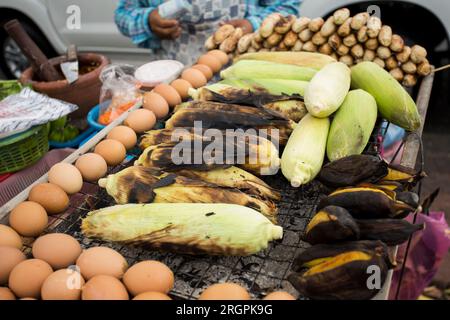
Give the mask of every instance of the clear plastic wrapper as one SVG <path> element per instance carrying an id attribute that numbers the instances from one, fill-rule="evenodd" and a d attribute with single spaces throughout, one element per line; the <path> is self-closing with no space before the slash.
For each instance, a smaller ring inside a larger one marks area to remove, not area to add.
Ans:
<path id="1" fill-rule="evenodd" d="M 111 64 L 103 69 L 100 78 L 103 84 L 102 85 L 100 99 L 100 109 L 98 121 L 100 124 L 107 125 L 131 107 L 141 99 L 140 84 L 134 77 L 135 69 L 132 65 L 123 65 Z"/>

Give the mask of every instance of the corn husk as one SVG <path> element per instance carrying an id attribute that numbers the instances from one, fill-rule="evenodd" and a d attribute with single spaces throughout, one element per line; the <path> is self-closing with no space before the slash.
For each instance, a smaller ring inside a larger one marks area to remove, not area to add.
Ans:
<path id="1" fill-rule="evenodd" d="M 350 87 L 350 69 L 343 63 L 337 62 L 329 64 L 319 71 L 311 80 L 305 91 L 305 104 L 308 110 L 313 116 L 322 118 L 327 117 L 337 110 L 342 103 L 346 96 Z"/>
<path id="2" fill-rule="evenodd" d="M 283 174 L 290 182 L 293 187 L 298 187 L 312 181 L 320 171 L 324 160 L 327 139 L 330 123 L 328 118 L 316 118 L 308 114 L 296 126 L 290 137 L 282 155 L 281 164 L 281 169 Z"/>
<path id="3" fill-rule="evenodd" d="M 221 72 L 221 77 L 224 79 L 234 78 L 249 79 L 268 78 L 281 79 L 296 80 L 309 81 L 316 74 L 317 70 L 307 67 L 303 67 L 279 63 L 265 61 L 251 60 L 241 60 Z"/>
<path id="4" fill-rule="evenodd" d="M 352 81 L 352 88 L 365 90 L 375 98 L 380 114 L 387 120 L 409 131 L 415 131 L 420 127 L 421 121 L 415 102 L 405 89 L 386 71 L 373 62 L 366 61 L 352 67 L 351 71 Z"/>
<path id="5" fill-rule="evenodd" d="M 377 107 L 375 99 L 369 94 L 363 90 L 357 89 L 349 92 L 346 97 L 343 103 L 336 113 L 330 127 L 327 144 L 327 155 L 329 160 L 333 161 L 350 155 L 361 154 L 366 147 L 375 125 L 377 117 Z"/>
<path id="6" fill-rule="evenodd" d="M 250 255 L 265 249 L 270 241 L 282 238 L 283 231 L 282 227 L 272 224 L 268 219 L 258 212 L 250 208 L 238 205 L 228 204 L 209 204 L 175 203 L 169 204 L 154 203 L 150 204 L 133 204 L 112 206 L 91 212 L 83 219 L 81 228 L 84 236 L 131 245 L 140 245 L 147 248 L 187 254 L 234 255 Z"/>

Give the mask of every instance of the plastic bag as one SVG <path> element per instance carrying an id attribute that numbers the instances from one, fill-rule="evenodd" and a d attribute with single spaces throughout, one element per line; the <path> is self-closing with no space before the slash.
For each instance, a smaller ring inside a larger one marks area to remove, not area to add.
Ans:
<path id="1" fill-rule="evenodd" d="M 98 121 L 100 124 L 107 125 L 117 118 L 121 114 L 131 107 L 142 98 L 139 90 L 140 86 L 139 82 L 134 77 L 135 68 L 130 65 L 121 65 L 111 64 L 103 69 L 100 75 L 100 80 L 102 81 L 102 85 L 100 99 L 100 109 Z"/>
<path id="2" fill-rule="evenodd" d="M 51 121 L 58 119 L 78 109 L 76 105 L 59 100 L 51 98 L 45 95 L 35 92 L 28 88 L 24 88 L 20 93 L 8 96 L 0 102 L 0 139 L 16 133 L 24 131 L 36 125 L 44 124 Z"/>
<path id="3" fill-rule="evenodd" d="M 450 231 L 443 212 L 430 212 L 429 216 L 422 214 L 418 214 L 416 221 L 417 224 L 425 223 L 425 228 L 415 233 L 412 238 L 398 297 L 399 300 L 416 300 L 429 284 L 437 272 L 442 261 L 450 247 Z M 389 299 L 395 299 L 401 272 L 401 265 L 394 271 Z M 398 249 L 397 261 L 404 261 L 404 255 L 407 243 L 405 243 Z M 412 223 L 412 215 L 407 219 Z"/>

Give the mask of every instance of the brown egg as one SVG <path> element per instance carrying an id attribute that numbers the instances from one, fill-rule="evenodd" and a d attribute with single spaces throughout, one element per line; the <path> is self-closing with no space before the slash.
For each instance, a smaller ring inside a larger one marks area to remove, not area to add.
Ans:
<path id="1" fill-rule="evenodd" d="M 151 111 L 146 109 L 139 109 L 130 113 L 126 120 L 123 123 L 133 129 L 137 133 L 142 133 L 149 130 L 153 128 L 156 122 L 156 118 L 155 114 Z"/>
<path id="2" fill-rule="evenodd" d="M 9 275 L 13 268 L 18 264 L 26 259 L 24 253 L 18 249 L 14 247 L 0 246 L 0 285 L 5 285 L 8 281 Z"/>
<path id="3" fill-rule="evenodd" d="M 109 275 L 121 279 L 128 267 L 128 263 L 120 253 L 108 247 L 93 247 L 83 251 L 76 261 L 76 265 L 80 268 L 80 272 L 86 280 L 88 280 L 97 275 Z"/>
<path id="4" fill-rule="evenodd" d="M 49 182 L 59 186 L 68 194 L 74 194 L 80 191 L 82 187 L 83 183 L 82 175 L 78 169 L 74 165 L 67 163 L 61 163 L 54 164 L 48 173 L 48 180 Z"/>
<path id="5" fill-rule="evenodd" d="M 106 175 L 107 169 L 107 164 L 103 157 L 98 154 L 94 153 L 86 153 L 78 158 L 75 165 L 81 173 L 83 178 L 85 181 L 94 182 Z"/>
<path id="6" fill-rule="evenodd" d="M 282 291 L 275 291 L 265 296 L 263 300 L 297 300 L 292 295 L 286 292 Z"/>
<path id="7" fill-rule="evenodd" d="M 144 292 L 153 291 L 164 293 L 168 293 L 173 288 L 174 282 L 174 276 L 172 271 L 164 264 L 158 261 L 151 260 L 147 261 L 143 261 L 136 264 L 129 268 L 123 277 L 123 281 L 130 293 L 134 296 Z"/>
<path id="8" fill-rule="evenodd" d="M 196 69 L 191 68 L 187 68 L 189 69 L 184 70 L 181 75 L 181 78 L 189 82 L 194 88 L 198 88 L 206 85 L 207 81 L 206 77 L 204 76 L 202 72 Z"/>
<path id="9" fill-rule="evenodd" d="M 211 69 L 207 65 L 201 64 L 195 64 L 197 65 L 193 65 L 192 68 L 201 71 L 206 78 L 208 80 L 209 80 L 213 77 L 213 73 Z"/>
<path id="10" fill-rule="evenodd" d="M 131 127 L 121 125 L 114 128 L 108 133 L 107 138 L 107 139 L 111 139 L 116 140 L 120 142 L 124 145 L 127 150 L 131 149 L 136 145 L 137 141 L 137 136 L 133 129 L 129 128 Z"/>
<path id="11" fill-rule="evenodd" d="M 42 285 L 46 279 L 53 271 L 50 265 L 43 260 L 35 259 L 31 259 L 20 262 L 11 272 L 9 278 L 9 287 L 17 297 L 22 298 L 28 297 L 39 298 Z"/>
<path id="12" fill-rule="evenodd" d="M 134 297 L 133 300 L 172 300 L 170 297 L 165 294 L 158 292 L 144 292 L 146 293 L 142 293 Z"/>
<path id="13" fill-rule="evenodd" d="M 48 216 L 44 208 L 39 204 L 35 202 L 30 201 L 26 201 L 21 203 L 12 210 L 9 217 L 9 223 L 13 229 L 17 231 L 21 235 L 27 237 L 33 237 L 37 236 L 43 232 L 48 223 Z"/>
<path id="14" fill-rule="evenodd" d="M 22 247 L 22 240 L 20 236 L 15 230 L 8 226 L 1 224 L 0 225 L 0 246 L 5 246 L 12 247 L 16 248 L 20 250 Z"/>
<path id="15" fill-rule="evenodd" d="M 181 98 L 177 91 L 174 88 L 167 84 L 158 84 L 153 90 L 153 92 L 160 94 L 167 102 L 169 106 L 173 107 L 181 103 Z"/>
<path id="16" fill-rule="evenodd" d="M 80 300 L 81 296 L 81 288 L 84 286 L 85 282 L 81 275 L 77 271 L 70 269 L 62 269 L 51 273 L 44 282 L 41 288 L 41 300 Z"/>
<path id="17" fill-rule="evenodd" d="M 82 251 L 81 247 L 78 241 L 70 235 L 59 233 L 50 233 L 37 238 L 32 247 L 32 251 L 33 257 L 45 261 L 50 264 L 52 268 L 56 270 L 67 267 L 74 264 Z"/>
<path id="18" fill-rule="evenodd" d="M 203 54 L 198 60 L 198 64 L 203 64 L 208 66 L 213 72 L 214 73 L 218 72 L 222 68 L 222 64 L 220 60 L 216 57 L 214 55 L 208 54 Z"/>
<path id="19" fill-rule="evenodd" d="M 42 183 L 33 187 L 30 191 L 29 195 L 28 200 L 36 202 L 43 206 L 49 215 L 57 214 L 62 212 L 68 208 L 69 202 L 69 198 L 64 190 L 60 187 L 54 184 L 48 183 Z"/>
<path id="20" fill-rule="evenodd" d="M 166 100 L 159 94 L 155 92 L 146 92 L 143 97 L 143 108 L 144 108 L 153 112 L 158 119 L 160 119 L 166 117 L 169 112 L 169 106 Z M 177 89 L 177 92 L 181 95 L 179 91 Z"/>
<path id="21" fill-rule="evenodd" d="M 221 283 L 212 285 L 203 291 L 198 300 L 250 300 L 250 296 L 246 289 L 241 286 L 237 284 L 231 283 Z"/>
<path id="22" fill-rule="evenodd" d="M 129 298 L 127 291 L 124 285 L 116 278 L 111 276 L 105 275 L 97 275 L 91 279 L 83 286 L 82 291 L 82 300 L 128 300 Z"/>
<path id="23" fill-rule="evenodd" d="M 5 287 L 0 287 L 0 301 L 11 300 L 16 300 L 16 299 L 13 293 L 9 288 Z"/>
<path id="24" fill-rule="evenodd" d="M 171 84 L 171 86 L 175 88 L 180 95 L 183 100 L 187 99 L 189 96 L 188 92 L 191 87 L 192 89 L 192 87 L 191 83 L 183 79 L 175 79 Z"/>
<path id="25" fill-rule="evenodd" d="M 229 59 L 228 55 L 224 52 L 216 49 L 217 50 L 212 50 L 207 53 L 208 54 L 212 55 L 219 59 L 222 65 L 224 65 L 228 63 Z"/>
<path id="26" fill-rule="evenodd" d="M 109 139 L 105 139 L 96 145 L 94 152 L 102 157 L 106 162 L 110 166 L 114 166 L 119 164 L 125 159 L 126 155 L 126 150 L 123 144 L 116 140 Z"/>

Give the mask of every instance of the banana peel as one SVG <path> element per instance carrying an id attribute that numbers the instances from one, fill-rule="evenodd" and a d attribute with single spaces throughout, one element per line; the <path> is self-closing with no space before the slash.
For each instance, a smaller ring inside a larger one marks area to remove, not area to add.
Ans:
<path id="1" fill-rule="evenodd" d="M 329 245 L 319 244 L 306 249 L 296 257 L 293 267 L 294 272 L 288 276 L 288 281 L 303 295 L 312 299 L 343 300 L 353 300 L 370 299 L 378 292 L 385 280 L 389 269 L 396 265 L 390 254 L 386 245 L 380 241 L 355 241 Z M 378 267 L 380 284 L 380 287 L 368 287 L 370 272 L 374 267 Z"/>

